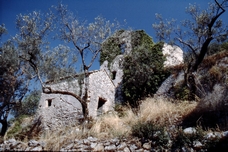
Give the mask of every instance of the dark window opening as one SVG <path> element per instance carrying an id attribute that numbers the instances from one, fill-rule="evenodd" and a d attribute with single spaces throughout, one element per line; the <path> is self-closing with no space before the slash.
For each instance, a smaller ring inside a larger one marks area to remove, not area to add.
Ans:
<path id="1" fill-rule="evenodd" d="M 52 104 L 52 99 L 48 99 L 47 102 L 48 102 L 48 106 L 49 108 Z"/>
<path id="2" fill-rule="evenodd" d="M 98 103 L 97 111 L 97 115 L 101 115 L 103 111 L 103 109 L 102 108 L 106 101 L 105 99 L 101 98 L 99 98 Z"/>
<path id="3" fill-rule="evenodd" d="M 113 71 L 112 74 L 112 80 L 115 80 L 116 76 L 116 71 Z"/>

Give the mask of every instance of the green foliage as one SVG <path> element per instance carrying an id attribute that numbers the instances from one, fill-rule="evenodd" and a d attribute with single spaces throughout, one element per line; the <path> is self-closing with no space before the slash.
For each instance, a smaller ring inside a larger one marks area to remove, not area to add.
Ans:
<path id="1" fill-rule="evenodd" d="M 105 61 L 107 60 L 110 66 L 110 63 L 114 60 L 116 56 L 121 54 L 121 51 L 120 44 L 118 36 L 124 32 L 124 30 L 121 30 L 117 31 L 114 35 L 110 37 L 102 44 L 102 48 L 101 48 L 102 50 L 100 54 L 100 61 L 99 59 L 100 65 Z"/>
<path id="2" fill-rule="evenodd" d="M 153 49 L 152 48 L 154 45 L 153 39 L 148 35 L 146 34 L 144 30 L 140 30 L 136 31 L 133 31 L 131 35 L 132 41 L 131 39 L 131 43 L 133 50 L 142 45 L 143 45 L 147 48 L 149 49 Z"/>
<path id="3" fill-rule="evenodd" d="M 173 89 L 174 95 L 175 93 L 175 98 L 181 100 L 189 100 L 190 98 L 190 91 L 188 87 L 186 86 L 184 82 L 180 82 L 180 83 L 176 85 Z"/>
<path id="4" fill-rule="evenodd" d="M 123 66 L 124 71 L 123 84 L 123 91 L 125 99 L 125 100 L 130 102 L 130 104 L 136 104 L 137 101 L 155 93 L 161 84 L 167 77 L 170 73 L 164 69 L 163 64 L 165 60 L 165 58 L 162 53 L 162 51 L 163 43 L 159 43 L 154 45 L 152 39 L 148 40 L 148 37 L 144 36 L 143 35 L 143 40 L 145 40 L 145 42 L 141 42 L 140 46 L 135 45 L 135 46 L 130 54 L 124 58 L 124 62 Z"/>
<path id="5" fill-rule="evenodd" d="M 40 98 L 40 92 L 38 91 L 34 91 L 32 92 L 28 96 L 27 95 L 23 101 L 12 109 L 13 110 L 12 113 L 15 117 L 18 117 L 22 115 L 22 116 L 25 115 L 31 116 L 35 114 L 38 107 L 38 105 Z"/>
<path id="6" fill-rule="evenodd" d="M 212 55 L 221 51 L 221 45 L 220 45 L 217 43 L 213 43 L 211 44 L 210 44 L 208 48 L 207 55 Z"/>
<path id="7" fill-rule="evenodd" d="M 221 44 L 221 48 L 223 51 L 223 49 L 227 51 L 228 49 L 228 41 L 224 42 Z"/>
<path id="8" fill-rule="evenodd" d="M 215 42 L 209 45 L 207 55 L 212 55 L 220 52 L 226 50 L 228 50 L 228 41 L 221 43 L 217 43 Z"/>
<path id="9" fill-rule="evenodd" d="M 162 147 L 167 146 L 169 139 L 168 135 L 165 130 L 164 127 L 155 125 L 151 122 L 146 122 L 144 123 L 140 122 L 132 126 L 132 135 L 141 139 L 146 142 L 149 140 L 150 141 L 156 142 L 156 145 Z"/>
<path id="10" fill-rule="evenodd" d="M 7 138 L 11 138 L 20 139 L 20 140 L 24 139 L 24 133 L 23 133 L 25 129 L 26 128 L 24 128 L 20 125 L 24 123 L 23 122 L 24 119 L 30 117 L 26 115 L 20 115 L 20 116 L 10 121 L 13 121 L 9 123 L 12 123 L 12 126 L 7 133 Z"/>

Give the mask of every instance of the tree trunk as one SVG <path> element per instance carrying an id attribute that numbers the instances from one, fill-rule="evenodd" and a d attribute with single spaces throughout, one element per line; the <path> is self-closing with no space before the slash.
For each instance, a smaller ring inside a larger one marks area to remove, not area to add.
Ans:
<path id="1" fill-rule="evenodd" d="M 7 120 L 1 120 L 0 123 L 2 124 L 2 128 L 1 131 L 0 136 L 4 136 L 7 130 L 8 125 Z"/>
<path id="2" fill-rule="evenodd" d="M 85 119 L 89 118 L 88 117 L 89 111 L 88 113 L 87 99 L 83 98 L 82 98 L 74 93 L 67 91 L 58 90 L 54 90 L 50 87 L 43 87 L 43 93 L 50 94 L 58 94 L 69 95 L 75 98 L 80 102 L 82 106 L 82 110 L 84 118 Z M 87 95 L 87 92 L 86 93 Z"/>

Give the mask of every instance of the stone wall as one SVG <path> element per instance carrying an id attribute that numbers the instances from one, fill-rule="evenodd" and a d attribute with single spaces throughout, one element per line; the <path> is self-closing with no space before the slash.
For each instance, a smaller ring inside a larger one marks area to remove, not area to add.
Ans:
<path id="1" fill-rule="evenodd" d="M 101 71 L 96 71 L 92 74 L 89 77 L 89 86 L 88 93 L 89 99 L 90 101 L 88 106 L 89 110 L 89 116 L 93 117 L 97 117 L 96 116 L 111 110 L 113 110 L 115 98 L 115 87 L 111 79 L 108 75 L 104 70 L 99 70 Z"/>
<path id="2" fill-rule="evenodd" d="M 75 98 L 73 96 L 60 94 L 48 94 L 42 93 L 41 98 L 39 103 L 38 116 L 42 118 L 42 122 L 44 129 L 50 129 L 55 130 L 56 127 L 59 127 L 73 125 L 83 118 L 82 109 L 81 103 Z M 89 102 L 88 104 L 89 116 L 95 118 L 96 116 L 106 112 L 110 110 L 113 110 L 115 97 L 115 87 L 112 81 L 104 69 L 99 71 L 92 71 L 89 76 L 88 97 Z M 80 96 L 84 91 L 84 86 L 82 85 L 80 86 L 77 78 L 75 78 L 70 80 L 66 80 L 60 83 L 49 84 L 49 86 L 57 90 L 72 92 Z"/>

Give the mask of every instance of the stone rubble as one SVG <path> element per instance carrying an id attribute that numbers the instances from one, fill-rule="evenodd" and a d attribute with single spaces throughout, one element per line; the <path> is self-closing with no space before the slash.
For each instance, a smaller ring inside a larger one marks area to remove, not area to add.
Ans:
<path id="1" fill-rule="evenodd" d="M 144 143 L 141 143 L 139 138 L 124 138 L 118 139 L 120 138 L 106 139 L 107 140 L 102 139 L 98 139 L 90 136 L 90 137 L 83 139 L 65 140 L 61 140 L 62 143 L 58 150 L 59 151 L 108 151 L 129 152 L 134 152 L 132 151 L 142 152 L 157 151 L 156 146 L 160 146 L 156 145 L 156 141 L 148 141 Z M 0 151 L 47 151 L 52 150 L 53 147 L 47 147 L 47 143 L 43 141 L 30 140 L 27 143 L 15 140 L 16 139 L 9 139 L 0 144 Z M 210 140 L 214 140 L 215 136 L 221 139 L 226 138 L 227 138 L 228 131 L 227 131 L 219 133 L 217 132 L 211 133 L 207 133 L 205 137 L 203 138 L 206 139 L 201 141 L 197 140 L 193 141 L 192 146 L 193 147 L 182 147 L 181 150 L 184 151 L 200 151 L 204 150 L 205 141 Z M 195 128 L 190 127 L 185 129 L 186 134 L 193 134 Z M 171 149 L 164 149 L 162 150 L 168 151 Z M 55 146 L 57 145 L 52 145 Z"/>

